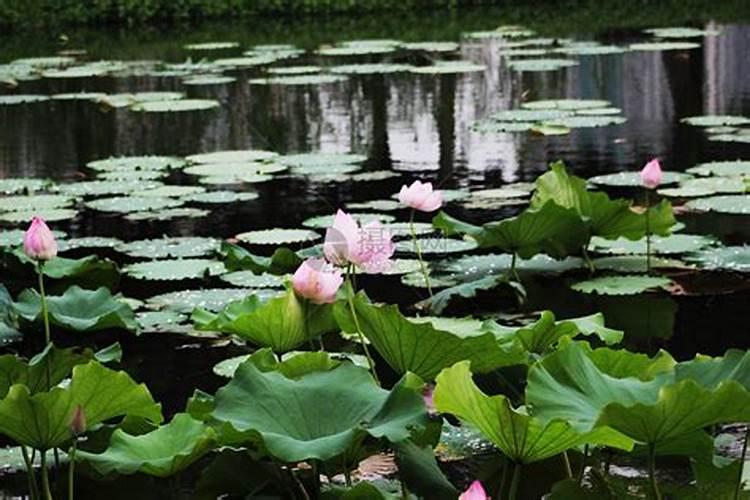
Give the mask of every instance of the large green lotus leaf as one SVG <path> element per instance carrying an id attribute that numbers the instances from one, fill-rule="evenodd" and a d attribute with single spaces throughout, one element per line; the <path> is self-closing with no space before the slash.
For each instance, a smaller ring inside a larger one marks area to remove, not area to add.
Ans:
<path id="1" fill-rule="evenodd" d="M 745 177 L 750 176 L 750 161 L 744 160 L 730 160 L 726 161 L 715 161 L 699 164 L 688 169 L 687 172 L 693 174 L 702 176 L 739 177 Z"/>
<path id="2" fill-rule="evenodd" d="M 584 293 L 591 294 L 614 295 L 636 295 L 651 290 L 663 288 L 671 284 L 671 280 L 665 277 L 641 275 L 627 275 L 625 276 L 603 276 L 575 283 L 570 287 L 574 290 Z"/>
<path id="3" fill-rule="evenodd" d="M 129 276 L 135 279 L 148 280 L 171 280 L 200 279 L 206 276 L 213 276 L 223 274 L 226 270 L 222 262 L 210 259 L 189 258 L 191 259 L 167 259 L 163 260 L 138 262 L 127 266 L 123 271 Z"/>
<path id="4" fill-rule="evenodd" d="M 433 500 L 454 500 L 458 494 L 455 488 L 445 476 L 439 466 L 433 448 L 429 444 L 421 446 L 410 439 L 394 445 L 399 474 L 410 492 L 417 494 L 421 498 L 429 498 Z"/>
<path id="5" fill-rule="evenodd" d="M 747 389 L 750 389 L 750 351 L 743 351 L 735 349 L 730 349 L 722 357 L 715 357 L 697 356 L 694 360 L 683 362 L 676 365 L 675 370 L 675 376 L 677 380 L 693 380 L 710 389 L 718 387 L 722 382 L 730 380 L 735 381 Z"/>
<path id="6" fill-rule="evenodd" d="M 550 165 L 550 171 L 539 177 L 536 182 L 536 188 L 531 203 L 531 208 L 540 208 L 551 200 L 562 207 L 575 209 L 581 217 L 585 219 L 590 227 L 591 235 L 612 239 L 620 237 L 635 239 L 643 237 L 646 232 L 646 215 L 632 210 L 632 201 L 623 199 L 611 200 L 606 193 L 587 191 L 586 180 L 568 174 L 562 161 Z M 668 234 L 675 222 L 671 206 L 668 202 L 664 201 L 658 205 L 649 209 L 649 229 L 654 234 Z"/>
<path id="7" fill-rule="evenodd" d="M 67 329 L 79 331 L 93 331 L 107 329 L 123 329 L 133 331 L 137 330 L 138 326 L 135 320 L 134 313 L 130 306 L 123 302 L 115 299 L 107 288 L 102 287 L 94 291 L 83 289 L 77 286 L 72 286 L 66 290 L 62 296 L 47 296 L 47 301 L 50 323 Z M 26 290 L 20 294 L 16 307 L 19 314 L 28 321 L 37 322 L 42 321 L 42 311 L 41 298 L 37 292 L 32 290 Z"/>
<path id="8" fill-rule="evenodd" d="M 651 237 L 651 250 L 652 254 L 678 254 L 698 251 L 708 246 L 715 244 L 716 240 L 709 236 L 677 233 L 665 237 L 655 236 Z M 647 246 L 647 242 L 645 238 L 633 241 L 623 238 L 619 238 L 614 240 L 596 237 L 592 238 L 589 250 L 594 252 L 608 254 L 646 254 Z"/>
<path id="9" fill-rule="evenodd" d="M 705 249 L 701 251 L 690 255 L 686 257 L 687 260 L 697 263 L 702 269 L 746 272 L 750 271 L 750 246 L 746 245 L 742 246 L 733 246 Z"/>
<path id="10" fill-rule="evenodd" d="M 257 274 L 269 273 L 276 275 L 282 275 L 294 272 L 301 263 L 302 259 L 290 249 L 282 247 L 275 250 L 271 257 L 259 256 L 251 253 L 242 247 L 225 242 L 222 242 L 220 251 L 225 260 L 225 267 L 230 271 L 250 270 Z"/>
<path id="11" fill-rule="evenodd" d="M 645 380 L 634 377 L 616 377 L 607 372 L 608 368 L 601 360 L 595 364 L 583 345 L 572 343 L 544 359 L 530 370 L 526 395 L 533 412 L 547 419 L 566 418 L 581 431 L 603 426 L 610 427 L 638 442 L 652 444 L 668 443 L 713 424 L 723 422 L 746 421 L 749 417 L 750 394 L 737 381 L 729 380 L 709 388 L 690 378 L 675 381 L 675 372 L 662 370 L 651 379 Z M 608 351 L 608 359 L 619 356 L 629 358 L 634 356 L 626 351 Z M 663 364 L 663 359 L 653 361 Z"/>
<path id="12" fill-rule="evenodd" d="M 215 444 L 215 432 L 204 423 L 196 420 L 186 414 L 177 414 L 169 424 L 164 425 L 149 433 L 137 436 L 130 435 L 120 429 L 115 430 L 111 437 L 108 448 L 101 454 L 79 451 L 76 456 L 76 460 L 86 462 L 104 476 L 115 472 L 121 474 L 131 474 L 139 472 L 158 477 L 168 477 L 180 472 L 209 452 Z"/>
<path id="13" fill-rule="evenodd" d="M 276 371 L 262 372 L 253 362 L 246 362 L 239 367 L 231 381 L 217 392 L 212 417 L 218 421 L 229 423 L 238 431 L 244 433 L 249 441 L 255 442 L 276 459 L 285 462 L 295 462 L 310 459 L 327 460 L 353 451 L 367 435 L 397 443 L 409 438 L 413 429 L 424 427 L 428 421 L 421 395 L 403 378 L 390 392 L 378 387 L 367 369 L 346 363 L 328 371 L 310 373 L 293 381 Z"/>
<path id="14" fill-rule="evenodd" d="M 157 295 L 147 299 L 147 306 L 154 309 L 174 311 L 180 313 L 189 314 L 196 308 L 200 307 L 213 311 L 220 311 L 231 302 L 243 299 L 250 294 L 257 294 L 268 297 L 272 295 L 278 291 L 238 288 L 213 288 L 215 289 L 183 290 Z"/>
<path id="15" fill-rule="evenodd" d="M 0 400 L 0 434 L 4 434 L 20 444 L 43 450 L 59 446 L 71 438 L 69 424 L 76 407 L 80 405 L 85 412 L 88 428 L 116 417 L 126 416 L 141 417 L 156 423 L 162 420 L 160 405 L 155 402 L 145 385 L 135 383 L 126 372 L 111 370 L 94 361 L 73 368 L 70 384 L 66 388 L 56 387 L 49 391 L 32 395 L 24 384 L 13 385 L 4 399 Z"/>
<path id="16" fill-rule="evenodd" d="M 733 214 L 746 215 L 750 214 L 750 195 L 720 195 L 692 200 L 685 204 L 685 208 L 695 211 L 702 212 L 712 212 L 724 214 Z"/>
<path id="17" fill-rule="evenodd" d="M 61 257 L 56 257 L 46 262 L 43 267 L 43 272 L 46 277 L 65 283 L 74 283 L 87 288 L 97 288 L 101 286 L 112 287 L 119 281 L 119 271 L 117 265 L 113 261 L 93 255 L 77 259 L 72 259 Z M 35 273 L 36 262 L 25 255 L 21 248 L 11 249 L 7 249 L 2 252 L 2 268 L 6 273 L 15 274 L 22 274 L 31 278 Z"/>
<path id="18" fill-rule="evenodd" d="M 524 408 L 514 409 L 506 396 L 499 395 L 492 397 L 485 395 L 473 382 L 468 361 L 462 361 L 443 371 L 437 378 L 437 384 L 433 396 L 436 408 L 442 412 L 450 413 L 474 426 L 509 458 L 517 463 L 532 463 L 554 456 L 573 447 L 584 444 L 600 444 L 628 450 L 634 445 L 630 439 L 605 427 L 594 428 L 589 431 L 580 432 L 563 419 L 554 418 L 546 421 L 528 414 Z"/>
<path id="19" fill-rule="evenodd" d="M 522 258 L 529 258 L 538 253 L 545 253 L 551 256 L 561 258 L 578 251 L 589 238 L 584 222 L 574 209 L 564 208 L 553 202 L 548 202 L 536 210 L 527 210 L 517 216 L 479 226 L 464 223 L 441 212 L 433 219 L 433 224 L 448 235 L 466 234 L 476 239 L 480 246 L 486 248 L 497 248 L 516 253 Z"/>
<path id="20" fill-rule="evenodd" d="M 521 296 L 525 295 L 525 291 L 520 284 L 510 280 L 506 275 L 490 275 L 483 278 L 454 285 L 439 291 L 429 298 L 419 302 L 418 305 L 421 308 L 427 308 L 432 314 L 440 314 L 450 305 L 452 301 L 460 297 L 465 298 L 472 298 L 476 296 L 478 292 L 492 290 L 504 285 L 513 290 Z"/>
<path id="21" fill-rule="evenodd" d="M 32 394 L 48 390 L 48 386 L 55 386 L 69 376 L 74 366 L 86 363 L 94 359 L 104 363 L 110 361 L 119 361 L 122 352 L 118 343 L 96 353 L 88 349 L 80 350 L 73 348 L 58 348 L 50 343 L 44 350 L 27 361 L 15 355 L 7 354 L 0 357 L 0 398 L 4 398 L 11 387 L 16 384 L 24 384 Z"/>
<path id="22" fill-rule="evenodd" d="M 362 332 L 391 367 L 399 373 L 412 372 L 427 380 L 432 380 L 443 369 L 461 360 L 469 359 L 477 372 L 488 372 L 499 367 L 526 363 L 526 354 L 517 346 L 500 346 L 492 332 L 468 332 L 464 329 L 459 329 L 455 332 L 437 329 L 430 323 L 412 321 L 402 315 L 396 305 L 381 306 L 370 304 L 362 293 L 354 298 L 354 307 Z M 350 310 L 346 302 L 340 301 L 335 305 L 335 315 L 340 327 L 347 332 L 356 332 L 356 327 Z"/>
<path id="23" fill-rule="evenodd" d="M 196 309 L 192 317 L 198 330 L 216 331 L 233 334 L 264 347 L 270 347 L 277 352 L 286 352 L 306 341 L 322 334 L 336 330 L 336 323 L 333 316 L 333 306 L 326 304 L 317 305 L 297 298 L 293 290 L 289 289 L 285 294 L 262 303 L 257 296 L 252 295 L 244 300 L 231 303 L 216 315 L 203 309 Z"/>
<path id="24" fill-rule="evenodd" d="M 213 238 L 201 237 L 171 237 L 167 238 L 140 240 L 120 244 L 114 249 L 131 257 L 156 259 L 165 258 L 176 258 L 199 257 L 215 253 L 219 250 L 220 244 L 219 240 Z"/>

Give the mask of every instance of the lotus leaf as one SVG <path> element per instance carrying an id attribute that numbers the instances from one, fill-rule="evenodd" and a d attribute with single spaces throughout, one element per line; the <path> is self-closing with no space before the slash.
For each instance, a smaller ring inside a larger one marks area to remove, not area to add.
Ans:
<path id="1" fill-rule="evenodd" d="M 141 240 L 124 243 L 119 244 L 115 249 L 120 252 L 132 257 L 157 259 L 166 258 L 176 258 L 199 257 L 216 253 L 220 247 L 220 241 L 216 239 L 203 237 L 170 237 L 166 238 L 147 240 Z"/>
<path id="2" fill-rule="evenodd" d="M 214 260 L 193 258 L 191 259 L 173 259 L 154 261 L 139 262 L 126 266 L 123 271 L 127 275 L 135 279 L 150 280 L 173 280 L 196 279 L 223 274 L 226 270 L 222 262 Z"/>
<path id="3" fill-rule="evenodd" d="M 661 277 L 637 275 L 631 275 L 629 276 L 608 276 L 595 278 L 573 284 L 571 288 L 579 292 L 591 294 L 596 293 L 604 295 L 634 295 L 651 290 L 665 287 L 671 284 L 671 280 L 667 278 Z"/>

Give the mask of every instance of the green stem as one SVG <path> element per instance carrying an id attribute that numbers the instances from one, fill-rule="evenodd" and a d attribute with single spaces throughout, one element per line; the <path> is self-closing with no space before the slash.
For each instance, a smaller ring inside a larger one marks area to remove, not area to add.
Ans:
<path id="1" fill-rule="evenodd" d="M 647 274 L 651 275 L 651 239 L 650 216 L 650 191 L 647 189 L 645 198 L 646 210 L 645 214 L 646 228 L 646 264 Z"/>
<path id="2" fill-rule="evenodd" d="M 399 478 L 401 489 L 402 496 L 402 500 L 408 500 L 409 498 L 409 492 L 406 484 L 403 478 L 403 477 L 400 476 Z"/>
<path id="3" fill-rule="evenodd" d="M 352 480 L 351 473 L 349 469 L 348 465 L 345 460 L 344 462 L 343 473 L 344 473 L 345 481 L 346 486 L 350 488 L 352 485 Z"/>
<path id="4" fill-rule="evenodd" d="M 503 462 L 503 466 L 501 479 L 499 489 L 497 495 L 498 500 L 504 497 L 508 473 L 508 466 L 509 462 L 506 458 Z"/>
<path id="5" fill-rule="evenodd" d="M 45 333 L 45 345 L 49 345 L 51 341 L 50 328 L 47 304 L 45 290 L 44 286 L 43 271 L 43 265 L 44 265 L 42 261 L 38 261 L 37 268 L 39 287 L 41 298 L 42 315 L 43 317 Z"/>
<path id="6" fill-rule="evenodd" d="M 662 500 L 662 496 L 657 483 L 655 472 L 655 445 L 651 444 L 649 447 L 648 465 L 649 471 L 649 478 L 652 491 L 655 500 Z"/>
<path id="7" fill-rule="evenodd" d="M 24 462 L 27 470 L 27 477 L 30 496 L 32 500 L 37 500 L 39 497 L 39 493 L 38 486 L 33 466 L 33 459 L 29 455 L 27 446 L 21 446 L 22 453 Z"/>
<path id="8" fill-rule="evenodd" d="M 590 274 L 594 274 L 595 270 L 595 267 L 593 262 L 588 252 L 588 243 L 582 246 L 582 255 L 588 268 Z"/>
<path id="9" fill-rule="evenodd" d="M 512 255 L 511 265 L 510 272 L 512 277 L 515 281 L 519 283 L 521 282 L 520 277 L 517 272 L 516 266 L 517 260 L 517 253 L 514 251 Z"/>
<path id="10" fill-rule="evenodd" d="M 578 484 L 580 485 L 582 484 L 586 466 L 587 459 L 589 454 L 589 446 L 587 443 L 584 447 L 583 458 L 581 466 L 578 477 Z"/>
<path id="11" fill-rule="evenodd" d="M 434 297 L 426 265 L 424 261 L 418 241 L 416 231 L 414 225 L 414 220 L 415 210 L 412 210 L 409 222 L 409 227 L 410 231 L 414 244 L 415 252 L 417 256 L 420 266 L 430 298 Z"/>
<path id="12" fill-rule="evenodd" d="M 74 475 L 75 459 L 77 443 L 77 439 L 74 438 L 69 454 L 68 481 L 68 500 L 74 500 Z"/>
<path id="13" fill-rule="evenodd" d="M 355 324 L 356 332 L 364 351 L 364 353 L 367 359 L 370 372 L 378 385 L 380 386 L 381 384 L 376 372 L 374 362 L 370 354 L 367 343 L 359 323 L 354 303 L 354 286 L 351 277 L 351 267 L 347 269 L 347 279 L 349 282 L 349 286 L 347 292 L 347 299 L 352 317 Z"/>
<path id="14" fill-rule="evenodd" d="M 566 477 L 571 480 L 573 476 L 572 471 L 571 465 L 567 451 L 563 451 L 562 454 L 563 461 L 565 469 Z"/>
<path id="15" fill-rule="evenodd" d="M 516 500 L 518 487 L 520 481 L 521 463 L 516 463 L 514 467 L 511 483 L 508 496 L 508 500 Z"/>
<path id="16" fill-rule="evenodd" d="M 46 456 L 46 450 L 41 450 L 41 465 L 42 483 L 44 499 L 47 500 L 52 500 L 51 490 L 49 480 L 49 476 L 47 467 Z"/>
<path id="17" fill-rule="evenodd" d="M 741 460 L 738 473 L 737 482 L 735 487 L 734 500 L 739 500 L 742 487 L 742 482 L 743 472 L 747 451 L 748 442 L 748 438 L 750 433 L 750 425 L 746 429 L 743 445 L 741 456 Z"/>

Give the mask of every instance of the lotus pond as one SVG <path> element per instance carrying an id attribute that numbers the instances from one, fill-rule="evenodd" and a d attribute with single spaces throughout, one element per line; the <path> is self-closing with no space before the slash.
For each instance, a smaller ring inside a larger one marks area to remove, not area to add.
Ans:
<path id="1" fill-rule="evenodd" d="M 503 9 L 478 9 L 426 16 L 416 30 L 404 20 L 271 21 L 123 32 L 73 31 L 55 38 L 22 33 L 5 37 L 0 66 L 0 498 L 106 498 L 473 499 L 747 499 L 746 423 L 750 421 L 750 357 L 745 318 L 750 297 L 750 88 L 744 75 L 750 28 L 739 19 L 685 18 L 656 10 L 652 20 L 679 19 L 681 25 L 553 25 L 520 24 Z M 655 184 L 638 173 L 653 158 L 662 164 Z M 52 234 L 30 227 L 33 217 L 43 218 Z"/>

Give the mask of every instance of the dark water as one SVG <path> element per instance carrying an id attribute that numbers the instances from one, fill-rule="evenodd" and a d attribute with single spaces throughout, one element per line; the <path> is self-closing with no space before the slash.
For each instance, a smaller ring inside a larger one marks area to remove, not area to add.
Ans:
<path id="1" fill-rule="evenodd" d="M 86 211 L 73 221 L 53 224 L 73 236 L 115 236 L 130 240 L 166 235 L 201 235 L 227 238 L 246 230 L 270 227 L 298 227 L 308 216 L 331 213 L 345 202 L 387 198 L 412 177 L 431 180 L 446 188 L 486 188 L 519 181 L 533 181 L 551 161 L 564 160 L 573 173 L 583 176 L 638 169 L 649 159 L 659 157 L 666 169 L 681 171 L 703 161 L 748 158 L 750 146 L 706 141 L 701 131 L 678 123 L 681 117 L 706 114 L 750 115 L 750 25 L 695 19 L 693 26 L 721 31 L 721 35 L 700 39 L 701 49 L 579 57 L 580 66 L 553 72 L 523 73 L 511 72 L 494 39 L 461 41 L 460 58 L 487 65 L 485 72 L 438 76 L 400 75 L 353 76 L 348 82 L 319 86 L 251 86 L 246 82 L 256 71 L 233 71 L 236 83 L 197 90 L 182 86 L 179 79 L 145 77 L 44 80 L 20 83 L 17 93 L 186 91 L 189 96 L 218 98 L 223 103 L 218 113 L 137 114 L 126 110 L 103 111 L 89 103 L 78 101 L 0 107 L 0 177 L 34 176 L 69 182 L 90 175 L 83 170 L 86 162 L 111 156 L 152 154 L 183 155 L 226 149 L 270 149 L 281 153 L 314 151 L 367 154 L 369 170 L 395 169 L 405 173 L 402 178 L 365 186 L 312 183 L 287 177 L 246 189 L 260 192 L 259 200 L 213 211 L 209 218 L 139 224 Z M 570 292 L 564 279 L 529 278 L 529 310 L 552 309 L 561 317 L 603 311 L 613 326 L 629 329 L 628 347 L 649 351 L 664 347 L 681 359 L 699 352 L 718 354 L 730 347 L 750 348 L 743 320 L 748 302 L 747 280 L 722 274 L 693 285 L 699 290 L 741 291 L 680 297 L 638 298 L 585 298 Z M 239 40 L 244 47 L 259 43 L 292 43 L 307 48 L 356 36 L 335 23 L 276 21 L 258 31 L 251 22 L 191 28 L 67 32 L 67 48 L 86 48 L 91 59 L 157 59 L 178 63 L 187 57 L 182 44 L 198 41 Z M 211 375 L 212 364 L 240 350 L 166 335 L 124 339 L 126 368 L 146 383 L 170 413 L 181 408 L 195 386 L 212 391 L 219 382 Z M 470 130 L 471 123 L 499 110 L 518 108 L 523 100 L 566 97 L 606 99 L 622 109 L 629 122 L 622 126 L 577 130 L 563 137 L 543 137 L 530 134 L 481 134 Z M 459 40 L 460 31 L 491 29 L 504 22 L 501 11 L 489 10 L 458 15 L 432 14 L 420 31 L 405 18 L 403 33 L 413 40 Z M 714 234 L 731 245 L 750 241 L 746 218 L 702 215 L 684 218 L 691 232 Z M 1 36 L 0 63 L 24 56 L 49 55 L 61 48 L 55 34 Z M 571 24 L 569 36 L 621 44 L 644 40 L 638 28 L 589 31 Z M 405 304 L 416 301 L 415 292 L 399 285 L 397 277 L 368 282 L 376 296 Z M 513 302 L 487 297 L 460 305 L 457 313 L 484 312 L 514 307 Z M 155 286 L 123 280 L 125 295 L 146 297 L 185 285 Z M 379 31 L 377 20 L 369 22 L 365 38 L 398 37 L 399 22 L 391 19 Z M 481 221 L 514 214 L 514 210 L 466 213 L 449 207 L 448 213 Z M 296 65 L 320 62 L 313 55 L 289 63 Z M 346 61 L 381 60 L 378 55 Z M 188 182 L 174 173 L 170 181 Z M 96 337 L 102 345 L 113 338 Z"/>

